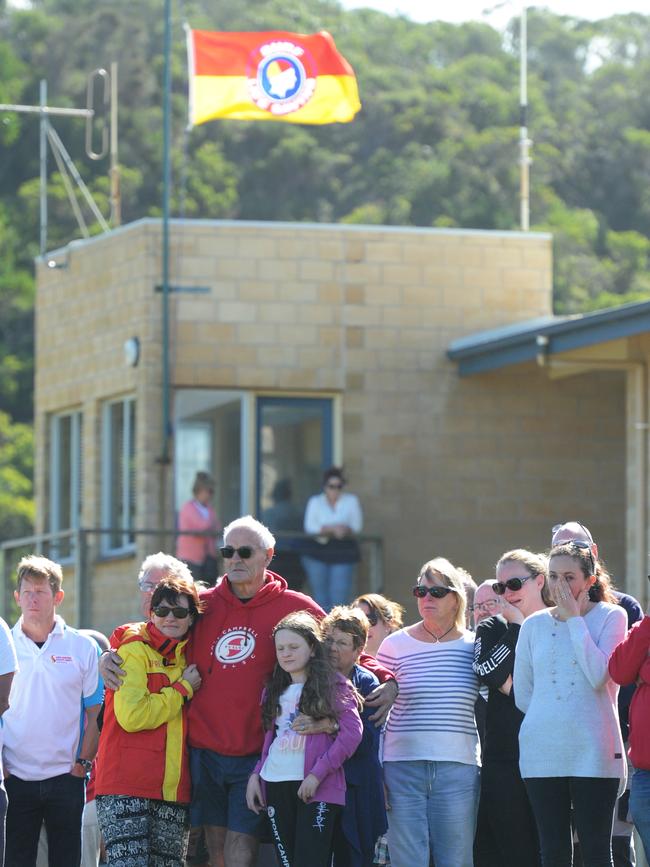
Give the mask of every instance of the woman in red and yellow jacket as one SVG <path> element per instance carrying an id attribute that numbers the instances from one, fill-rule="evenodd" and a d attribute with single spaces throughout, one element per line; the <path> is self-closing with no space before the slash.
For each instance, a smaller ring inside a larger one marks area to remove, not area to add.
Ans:
<path id="1" fill-rule="evenodd" d="M 150 620 L 130 627 L 122 633 L 119 643 L 125 677 L 119 692 L 107 691 L 103 726 L 97 758 L 96 793 L 98 819 L 105 843 L 108 863 L 136 867 L 145 867 L 160 857 L 166 865 L 182 867 L 189 832 L 188 809 L 191 794 L 186 736 L 186 705 L 200 685 L 201 678 L 195 665 L 186 666 L 184 651 L 189 631 L 200 612 L 201 605 L 195 585 L 180 577 L 166 576 L 157 586 L 152 596 Z"/>

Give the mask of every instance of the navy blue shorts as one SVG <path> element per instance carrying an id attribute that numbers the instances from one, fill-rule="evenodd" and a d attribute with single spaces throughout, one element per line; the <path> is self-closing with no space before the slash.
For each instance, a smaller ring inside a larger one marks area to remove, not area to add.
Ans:
<path id="1" fill-rule="evenodd" d="M 259 755 L 239 757 L 226 756 L 204 749 L 190 748 L 190 760 L 193 794 L 190 814 L 191 826 L 210 825 L 258 837 L 263 827 L 264 815 L 258 816 L 246 806 L 246 789 L 249 777 L 259 759 Z"/>

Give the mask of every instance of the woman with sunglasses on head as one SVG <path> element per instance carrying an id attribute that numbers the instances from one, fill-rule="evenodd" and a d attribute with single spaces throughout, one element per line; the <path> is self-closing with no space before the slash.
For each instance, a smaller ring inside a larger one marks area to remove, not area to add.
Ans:
<path id="1" fill-rule="evenodd" d="M 392 867 L 429 867 L 431 855 L 437 867 L 473 867 L 472 851 L 479 791 L 479 752 L 474 707 L 478 693 L 478 680 L 472 668 L 474 636 L 465 626 L 466 599 L 462 579 L 453 565 L 445 558 L 436 558 L 423 565 L 413 590 L 421 620 L 385 638 L 378 653 L 378 659 L 395 673 L 400 689 L 386 727 L 384 743 L 384 777 L 387 793 L 389 831 L 388 843 Z"/>
<path id="2" fill-rule="evenodd" d="M 342 468 L 331 467 L 323 473 L 323 492 L 309 498 L 304 517 L 304 531 L 312 538 L 306 544 L 302 562 L 309 581 L 311 595 L 326 612 L 334 606 L 348 604 L 356 564 L 360 559 L 360 551 L 356 537 L 362 530 L 363 521 L 360 503 L 356 496 L 343 490 L 346 484 Z"/>
<path id="3" fill-rule="evenodd" d="M 376 656 L 380 645 L 387 636 L 402 628 L 404 609 L 401 605 L 379 594 L 369 593 L 358 597 L 351 605 L 351 607 L 360 609 L 367 617 L 369 624 L 368 636 L 365 647 L 365 653 Z"/>
<path id="4" fill-rule="evenodd" d="M 185 650 L 189 632 L 199 615 L 201 607 L 196 586 L 185 578 L 167 573 L 152 592 L 150 620 L 134 624 L 123 632 L 119 646 L 125 677 L 119 692 L 107 691 L 103 726 L 97 758 L 95 787 L 98 818 L 106 848 L 107 863 L 128 867 L 144 867 L 159 863 L 171 867 L 183 867 L 189 832 L 190 775 L 186 736 L 186 705 L 202 682 L 196 665 L 186 665 Z"/>
<path id="5" fill-rule="evenodd" d="M 540 863 L 538 838 L 533 814 L 519 770 L 519 750 L 518 737 L 523 714 L 516 706 L 512 688 L 512 680 L 517 642 L 521 625 L 526 617 L 553 604 L 546 586 L 547 558 L 521 548 L 503 554 L 496 566 L 496 580 L 491 587 L 501 602 L 497 614 L 481 620 L 477 627 L 474 649 L 474 670 L 490 692 L 486 707 L 482 761 L 479 829 L 483 832 L 477 836 L 476 854 L 478 864 L 482 841 L 479 837 L 489 837 L 496 852 L 500 867 L 534 867 Z"/>
<path id="6" fill-rule="evenodd" d="M 517 645 L 513 682 L 515 702 L 525 716 L 520 729 L 520 768 L 538 826 L 543 867 L 569 867 L 572 863 L 572 816 L 579 839 L 584 867 L 612 867 L 611 839 L 613 816 L 617 794 L 626 770 L 616 704 L 618 689 L 609 676 L 608 663 L 611 653 L 627 633 L 626 611 L 614 603 L 605 574 L 596 577 L 594 560 L 589 543 L 576 541 L 552 547 L 549 557 L 549 586 L 555 606 L 532 614 L 522 624 Z"/>

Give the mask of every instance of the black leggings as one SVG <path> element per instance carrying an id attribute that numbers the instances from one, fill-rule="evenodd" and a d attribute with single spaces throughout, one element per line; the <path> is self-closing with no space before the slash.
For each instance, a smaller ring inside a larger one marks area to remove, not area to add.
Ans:
<path id="1" fill-rule="evenodd" d="M 324 802 L 305 803 L 296 796 L 302 781 L 266 782 L 266 794 L 267 810 L 273 842 L 276 847 L 279 864 L 283 867 L 329 867 L 331 860 L 333 835 L 335 823 L 342 807 Z"/>
<path id="2" fill-rule="evenodd" d="M 538 827 L 543 867 L 571 867 L 573 854 L 571 816 L 571 807 L 580 844 L 584 867 L 613 867 L 611 844 L 613 817 L 619 783 L 618 778 L 556 777 L 552 778 L 527 778 L 525 783 Z"/>
<path id="3" fill-rule="evenodd" d="M 479 809 L 479 820 L 475 845 L 475 860 L 479 866 L 495 863 L 502 867 L 536 867 L 540 864 L 538 833 L 528 796 L 516 761 L 485 761 L 481 771 L 481 791 Z M 489 840 L 493 851 L 488 854 L 486 845 Z"/>

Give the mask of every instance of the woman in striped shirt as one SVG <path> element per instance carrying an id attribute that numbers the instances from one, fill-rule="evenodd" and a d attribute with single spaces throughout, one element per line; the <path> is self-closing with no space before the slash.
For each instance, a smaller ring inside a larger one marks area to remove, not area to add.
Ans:
<path id="1" fill-rule="evenodd" d="M 384 745 L 384 773 L 389 809 L 389 850 L 393 867 L 428 867 L 431 853 L 437 867 L 473 867 L 472 851 L 479 791 L 479 746 L 473 708 L 478 694 L 478 680 L 473 670 L 474 635 L 465 628 L 466 598 L 462 580 L 455 567 L 445 558 L 436 558 L 424 564 L 413 589 L 421 620 L 387 637 L 379 648 L 378 659 L 395 673 L 399 686 L 399 692 L 387 724 Z"/>

